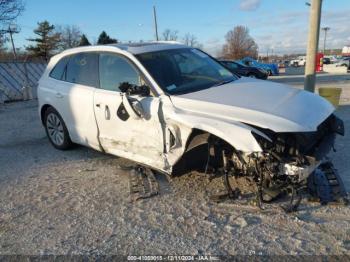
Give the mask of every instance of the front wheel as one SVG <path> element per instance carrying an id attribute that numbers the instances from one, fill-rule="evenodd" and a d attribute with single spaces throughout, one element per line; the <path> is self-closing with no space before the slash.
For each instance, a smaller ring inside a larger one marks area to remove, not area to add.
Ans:
<path id="1" fill-rule="evenodd" d="M 252 74 L 248 74 L 248 77 L 253 78 L 257 78 L 256 75 Z"/>
<path id="2" fill-rule="evenodd" d="M 72 142 L 69 136 L 69 134 L 65 124 L 62 118 L 59 114 L 54 108 L 50 107 L 45 113 L 45 127 L 46 133 L 52 145 L 56 148 L 62 150 L 66 150 L 72 147 Z"/>

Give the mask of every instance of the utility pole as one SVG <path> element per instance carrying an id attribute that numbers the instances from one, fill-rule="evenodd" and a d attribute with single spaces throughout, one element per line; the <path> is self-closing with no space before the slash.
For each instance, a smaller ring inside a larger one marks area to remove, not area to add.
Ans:
<path id="1" fill-rule="evenodd" d="M 269 59 L 269 49 L 267 49 L 267 55 L 266 53 L 267 61 L 268 63 Z"/>
<path id="2" fill-rule="evenodd" d="M 154 19 L 155 33 L 156 41 L 159 41 L 158 32 L 157 18 L 156 13 L 156 8 L 157 7 L 153 6 L 153 13 Z"/>
<path id="3" fill-rule="evenodd" d="M 13 34 L 18 33 L 20 32 L 15 28 L 11 28 L 10 24 L 7 30 L 0 30 L 0 34 L 3 34 L 8 33 L 10 36 L 10 38 L 12 46 L 14 59 L 17 60 L 17 55 L 15 47 L 13 38 Z"/>
<path id="4" fill-rule="evenodd" d="M 16 59 L 17 61 L 17 55 L 14 43 L 13 36 L 14 33 L 19 33 L 19 31 L 15 29 L 12 29 L 10 25 L 8 28 L 8 33 L 10 34 L 10 38 L 12 45 L 13 53 L 15 61 Z"/>
<path id="5" fill-rule="evenodd" d="M 323 27 L 322 29 L 324 32 L 324 42 L 323 49 L 323 53 L 325 56 L 326 45 L 327 33 L 330 29 L 330 27 Z"/>
<path id="6" fill-rule="evenodd" d="M 305 76 L 304 89 L 311 92 L 315 92 L 315 84 L 316 76 L 315 72 L 316 66 L 316 56 L 318 48 L 320 25 L 321 14 L 322 0 L 312 0 L 311 2 L 310 11 L 308 41 L 307 48 L 307 52 L 305 72 Z"/>
<path id="7" fill-rule="evenodd" d="M 272 49 L 271 52 L 271 59 L 273 59 L 274 51 L 274 49 Z"/>

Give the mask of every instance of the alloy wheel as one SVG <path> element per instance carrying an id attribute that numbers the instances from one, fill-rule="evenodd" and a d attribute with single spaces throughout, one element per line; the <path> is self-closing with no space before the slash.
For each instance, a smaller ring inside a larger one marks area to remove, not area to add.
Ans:
<path id="1" fill-rule="evenodd" d="M 64 131 L 63 126 L 61 121 L 57 115 L 53 113 L 51 113 L 47 116 L 46 125 L 47 130 L 50 138 L 53 143 L 58 146 L 62 145 L 64 142 Z"/>

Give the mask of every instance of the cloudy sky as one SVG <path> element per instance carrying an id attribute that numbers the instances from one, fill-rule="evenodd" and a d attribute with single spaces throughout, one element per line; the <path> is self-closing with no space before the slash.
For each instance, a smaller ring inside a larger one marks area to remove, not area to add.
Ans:
<path id="1" fill-rule="evenodd" d="M 44 0 L 27 0 L 25 11 L 18 21 L 22 33 L 15 35 L 16 46 L 23 47 L 29 44 L 26 39 L 33 36 L 33 31 L 38 21 L 48 20 L 52 24 L 58 25 L 73 24 L 79 26 L 82 31 L 86 33 L 91 42 L 95 42 L 100 32 L 104 30 L 113 37 L 123 41 L 154 40 L 154 33 L 152 11 L 152 6 L 155 5 L 157 9 L 160 33 L 166 29 L 178 30 L 180 38 L 187 33 L 193 33 L 203 45 L 205 50 L 215 55 L 219 52 L 225 40 L 225 34 L 236 25 L 244 25 L 248 27 L 252 36 L 258 44 L 260 53 L 272 52 L 277 54 L 292 53 L 300 53 L 305 52 L 308 28 L 309 7 L 304 3 L 309 0 L 117 0 L 54 0 L 50 1 Z M 323 8 L 321 26 L 326 26 L 331 28 L 328 34 L 327 46 L 331 48 L 341 48 L 345 45 L 350 44 L 350 0 L 323 0 Z M 323 34 L 321 34 L 319 43 L 323 43 Z"/>

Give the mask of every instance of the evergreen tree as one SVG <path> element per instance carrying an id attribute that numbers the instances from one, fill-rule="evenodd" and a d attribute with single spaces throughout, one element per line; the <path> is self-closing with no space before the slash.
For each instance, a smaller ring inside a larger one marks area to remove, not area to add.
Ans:
<path id="1" fill-rule="evenodd" d="M 97 44 L 103 45 L 106 44 L 110 44 L 117 43 L 119 42 L 115 39 L 114 38 L 110 38 L 110 36 L 104 31 L 102 31 L 102 32 L 99 36 Z"/>
<path id="2" fill-rule="evenodd" d="M 38 23 L 38 27 L 34 30 L 34 33 L 39 37 L 29 39 L 27 40 L 35 43 L 35 45 L 31 45 L 26 48 L 27 50 L 37 57 L 41 57 L 48 61 L 50 57 L 60 44 L 60 34 L 54 32 L 55 27 L 52 25 L 47 21 L 43 21 Z"/>
<path id="3" fill-rule="evenodd" d="M 85 34 L 84 33 L 81 37 L 80 41 L 79 46 L 89 46 L 91 45 Z"/>

